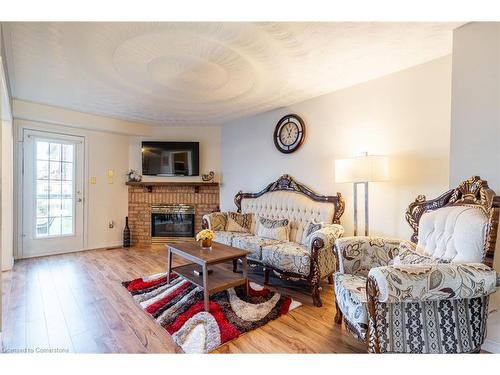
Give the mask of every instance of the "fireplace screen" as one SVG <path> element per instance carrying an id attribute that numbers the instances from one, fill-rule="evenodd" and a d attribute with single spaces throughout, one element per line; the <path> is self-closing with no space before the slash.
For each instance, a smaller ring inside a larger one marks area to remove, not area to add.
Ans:
<path id="1" fill-rule="evenodd" d="M 179 204 L 165 204 L 163 205 L 156 205 L 152 206 L 151 223 L 152 221 L 152 237 L 194 237 L 194 227 L 195 211 L 194 206 Z"/>

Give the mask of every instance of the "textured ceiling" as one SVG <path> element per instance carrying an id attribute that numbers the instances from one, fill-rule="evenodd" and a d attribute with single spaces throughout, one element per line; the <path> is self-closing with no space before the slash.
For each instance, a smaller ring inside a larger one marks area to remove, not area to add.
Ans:
<path id="1" fill-rule="evenodd" d="M 160 125 L 188 125 L 217 124 L 287 105 L 413 66 L 451 53 L 452 30 L 461 24 L 454 23 L 4 23 L 4 28 L 9 77 L 15 98 L 97 114 Z"/>

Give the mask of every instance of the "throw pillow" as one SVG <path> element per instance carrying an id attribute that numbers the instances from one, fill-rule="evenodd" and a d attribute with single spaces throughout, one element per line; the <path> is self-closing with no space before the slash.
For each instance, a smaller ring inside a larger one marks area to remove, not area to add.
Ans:
<path id="1" fill-rule="evenodd" d="M 219 212 L 215 212 L 211 214 L 210 215 L 210 224 L 211 228 L 210 229 L 214 231 L 224 231 L 226 227 L 227 220 L 227 216 L 225 213 Z"/>
<path id="2" fill-rule="evenodd" d="M 440 258 L 436 258 L 420 254 L 413 250 L 409 247 L 402 244 L 404 246 L 400 246 L 400 250 L 398 256 L 394 257 L 393 262 L 390 262 L 389 265 L 397 266 L 401 265 L 405 265 L 420 264 L 425 265 L 441 263 L 449 263 L 449 261 Z"/>
<path id="3" fill-rule="evenodd" d="M 314 221 L 316 220 L 311 220 L 305 225 L 301 243 L 307 246 L 311 237 L 313 233 L 323 228 L 324 224 L 325 223 L 319 222 Z"/>
<path id="4" fill-rule="evenodd" d="M 256 236 L 283 241 L 288 242 L 289 240 L 290 225 L 288 219 L 279 219 L 275 220 L 262 217 L 259 217 L 257 224 Z"/>
<path id="5" fill-rule="evenodd" d="M 233 232 L 250 232 L 250 229 L 252 221 L 252 213 L 245 214 L 241 214 L 236 212 L 227 212 L 227 220 L 225 230 Z"/>

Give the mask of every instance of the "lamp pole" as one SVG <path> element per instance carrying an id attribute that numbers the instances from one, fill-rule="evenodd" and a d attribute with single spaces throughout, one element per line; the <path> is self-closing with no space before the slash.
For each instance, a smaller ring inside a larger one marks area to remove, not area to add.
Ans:
<path id="1" fill-rule="evenodd" d="M 353 211 L 354 231 L 354 236 L 357 236 L 358 227 L 357 214 L 357 184 L 359 183 L 355 182 L 353 184 Z"/>
<path id="2" fill-rule="evenodd" d="M 358 236 L 358 208 L 357 195 L 358 185 L 360 184 L 364 185 L 364 206 L 365 220 L 365 224 L 364 228 L 365 236 L 369 236 L 369 198 L 368 181 L 363 182 L 353 182 L 353 196 L 354 210 L 353 214 L 354 224 L 354 236 Z"/>

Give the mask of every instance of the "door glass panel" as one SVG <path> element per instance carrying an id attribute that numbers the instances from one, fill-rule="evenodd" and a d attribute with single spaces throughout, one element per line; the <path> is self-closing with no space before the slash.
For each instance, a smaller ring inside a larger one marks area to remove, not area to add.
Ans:
<path id="1" fill-rule="evenodd" d="M 61 197 L 61 181 L 59 180 L 52 180 L 51 178 L 49 186 L 49 196 L 54 199 L 62 198 Z"/>
<path id="2" fill-rule="evenodd" d="M 37 169 L 36 167 L 37 175 L 37 179 L 40 180 L 44 180 L 48 179 L 49 162 L 47 161 L 41 160 L 37 160 Z"/>
<path id="3" fill-rule="evenodd" d="M 73 145 L 63 144 L 62 147 L 62 160 L 65 161 L 69 162 L 73 162 Z"/>
<path id="4" fill-rule="evenodd" d="M 43 142 L 39 141 L 37 147 L 37 159 L 40 160 L 48 160 L 49 158 L 49 143 L 47 142 Z"/>
<path id="5" fill-rule="evenodd" d="M 60 161 L 61 159 L 61 144 L 57 143 L 50 142 L 49 145 L 49 160 Z"/>
<path id="6" fill-rule="evenodd" d="M 50 171 L 49 176 L 51 180 L 61 181 L 61 162 L 59 161 L 50 161 Z"/>
<path id="7" fill-rule="evenodd" d="M 35 237 L 40 238 L 51 236 L 74 235 L 74 164 L 75 146 L 71 144 L 43 141 L 36 141 L 36 149 L 35 153 L 36 157 L 35 179 L 36 191 L 36 206 Z"/>
<path id="8" fill-rule="evenodd" d="M 60 236 L 61 234 L 61 217 L 49 217 L 49 228 L 48 233 L 49 231 L 49 236 Z"/>
<path id="9" fill-rule="evenodd" d="M 61 208 L 62 200 L 51 197 L 49 201 L 49 217 L 54 217 L 61 216 Z"/>
<path id="10" fill-rule="evenodd" d="M 61 216 L 72 216 L 73 212 L 73 199 L 63 199 L 62 202 Z"/>
<path id="11" fill-rule="evenodd" d="M 61 175 L 62 180 L 69 181 L 71 181 L 73 173 L 72 172 L 73 163 L 65 162 L 63 162 L 62 165 L 62 177 Z"/>
<path id="12" fill-rule="evenodd" d="M 37 218 L 44 218 L 48 217 L 48 199 L 39 199 L 38 197 L 37 202 Z"/>
<path id="13" fill-rule="evenodd" d="M 62 217 L 62 234 L 65 235 L 71 234 L 73 230 L 73 218 L 71 217 Z"/>
<path id="14" fill-rule="evenodd" d="M 37 218 L 36 223 L 36 236 L 39 237 L 46 237 L 48 234 L 48 229 L 47 225 L 48 219 L 46 218 Z"/>
<path id="15" fill-rule="evenodd" d="M 65 198 L 72 198 L 73 194 L 73 186 L 72 181 L 63 181 L 62 184 L 62 197 Z"/>
<path id="16" fill-rule="evenodd" d="M 39 199 L 48 198 L 49 190 L 49 186 L 48 181 L 44 180 L 37 180 L 37 187 L 36 185 L 37 191 L 37 199 Z"/>

